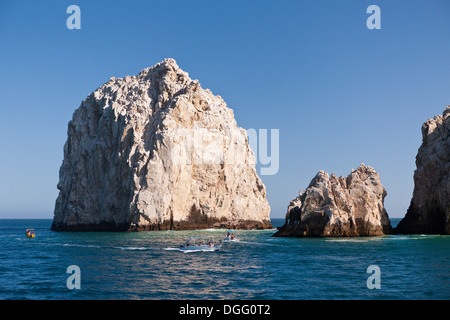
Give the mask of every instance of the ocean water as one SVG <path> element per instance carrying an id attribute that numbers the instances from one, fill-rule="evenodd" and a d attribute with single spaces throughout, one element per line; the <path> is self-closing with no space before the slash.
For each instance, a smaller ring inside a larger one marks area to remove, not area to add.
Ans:
<path id="1" fill-rule="evenodd" d="M 51 220 L 0 220 L 0 299 L 61 299 L 66 300 L 77 299 L 237 299 L 241 300 L 264 299 L 272 300 L 313 299 L 450 299 L 450 236 L 428 235 L 400 235 L 366 238 L 327 238 L 319 239 L 275 238 L 271 237 L 275 230 L 237 231 L 238 241 L 223 243 L 221 250 L 214 252 L 182 252 L 178 248 L 188 236 L 211 236 L 219 243 L 224 237 L 225 230 L 162 231 L 144 232 L 87 232 L 71 233 L 50 231 Z M 69 289 L 66 282 L 72 273 L 67 273 L 67 268 L 73 264 L 80 268 L 80 289 Z M 366 271 L 371 264 L 379 267 L 379 289 L 368 289 L 367 280 L 372 274 Z M 30 239 L 25 236 L 25 228 L 35 228 L 36 238 Z M 278 226 L 284 222 L 280 219 L 273 219 L 273 225 Z M 399 220 L 392 219 L 394 226 Z"/>

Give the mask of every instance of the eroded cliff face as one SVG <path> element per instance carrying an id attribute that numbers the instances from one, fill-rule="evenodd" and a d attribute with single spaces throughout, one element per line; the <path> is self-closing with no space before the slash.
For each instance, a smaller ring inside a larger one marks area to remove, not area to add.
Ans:
<path id="1" fill-rule="evenodd" d="M 220 227 L 253 228 L 271 228 L 269 217 L 270 208 L 266 199 L 266 190 L 255 169 L 255 157 L 248 145 L 246 131 L 237 126 L 233 113 L 220 96 L 214 96 L 208 89 L 202 89 L 198 81 L 190 79 L 187 73 L 181 70 L 173 59 L 167 59 L 152 67 L 141 71 L 138 75 L 118 79 L 113 78 L 88 96 L 74 114 L 68 126 L 68 136 L 64 149 L 64 159 L 60 170 L 58 188 L 60 192 L 56 202 L 52 229 L 57 230 L 131 230 L 180 229 Z"/>
<path id="2" fill-rule="evenodd" d="M 334 237 L 357 236 L 377 236 L 391 233 L 391 228 L 387 213 L 384 207 L 384 199 L 387 194 L 380 181 L 378 173 L 371 167 L 361 164 L 358 168 L 345 178 L 321 171 L 315 176 L 306 190 L 300 191 L 299 196 L 293 199 L 288 206 L 285 225 L 280 228 L 274 236 L 299 237 Z"/>
<path id="3" fill-rule="evenodd" d="M 425 122 L 422 127 L 422 133 L 423 141 L 416 157 L 416 164 L 417 168 L 414 173 L 414 188 L 413 195 L 410 206 L 404 218 L 400 222 L 395 230 L 396 233 L 415 234 L 450 234 L 450 106 L 448 106 L 443 113 Z"/>

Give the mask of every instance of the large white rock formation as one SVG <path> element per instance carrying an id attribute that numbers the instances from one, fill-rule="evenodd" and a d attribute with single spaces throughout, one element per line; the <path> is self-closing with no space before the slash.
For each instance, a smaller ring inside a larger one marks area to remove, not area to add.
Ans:
<path id="1" fill-rule="evenodd" d="M 131 230 L 178 229 L 217 227 L 258 228 L 271 227 L 269 216 L 270 208 L 266 199 L 266 190 L 255 169 L 255 157 L 248 144 L 246 131 L 237 126 L 233 113 L 220 96 L 214 96 L 208 89 L 202 89 L 198 81 L 190 79 L 187 73 L 181 70 L 173 59 L 167 59 L 152 67 L 141 71 L 138 75 L 111 79 L 87 97 L 75 112 L 68 126 L 68 137 L 64 149 L 64 160 L 60 169 L 59 194 L 56 202 L 52 229 L 57 230 Z"/>

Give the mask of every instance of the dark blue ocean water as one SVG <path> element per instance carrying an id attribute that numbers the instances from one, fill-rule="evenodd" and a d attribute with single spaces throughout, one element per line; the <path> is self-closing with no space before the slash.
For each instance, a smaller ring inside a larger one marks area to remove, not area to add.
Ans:
<path id="1" fill-rule="evenodd" d="M 184 253 L 176 250 L 186 237 L 204 235 L 213 237 L 218 241 L 224 238 L 225 230 L 127 232 L 75 233 L 50 231 L 51 220 L 0 220 L 0 299 L 244 299 L 410 299 L 450 299 L 450 236 L 400 235 L 369 238 L 312 239 L 280 238 L 271 237 L 276 230 L 238 231 L 239 242 L 224 243 L 221 251 Z M 66 271 L 71 264 L 80 267 L 80 289 L 69 290 L 66 283 L 69 275 Z M 366 272 L 369 265 L 377 265 L 380 269 L 380 289 L 368 289 L 366 282 L 370 274 Z M 25 235 L 25 228 L 35 228 L 36 238 L 28 239 Z M 274 226 L 283 224 L 283 219 L 273 219 Z"/>

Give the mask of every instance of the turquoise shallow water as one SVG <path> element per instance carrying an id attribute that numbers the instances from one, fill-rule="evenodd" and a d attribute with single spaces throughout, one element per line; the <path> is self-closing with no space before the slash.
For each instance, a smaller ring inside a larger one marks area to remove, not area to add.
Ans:
<path id="1" fill-rule="evenodd" d="M 450 236 L 400 235 L 369 238 L 312 239 L 280 238 L 271 237 L 276 230 L 238 231 L 239 242 L 224 243 L 220 252 L 181 252 L 177 249 L 186 237 L 204 235 L 213 237 L 218 241 L 224 238 L 225 230 L 178 231 L 77 233 L 55 232 L 50 230 L 51 220 L 0 220 L 0 299 L 246 299 L 270 299 L 450 299 Z M 78 265 L 81 273 L 81 289 L 68 290 L 66 283 L 69 276 L 66 272 L 69 265 Z M 380 269 L 380 289 L 369 290 L 365 282 L 370 275 L 366 272 L 369 265 L 377 265 Z M 25 228 L 35 228 L 36 239 L 28 239 L 25 235 Z M 273 219 L 273 225 L 278 226 L 284 222 L 280 219 Z M 393 226 L 399 221 L 393 220 Z"/>

